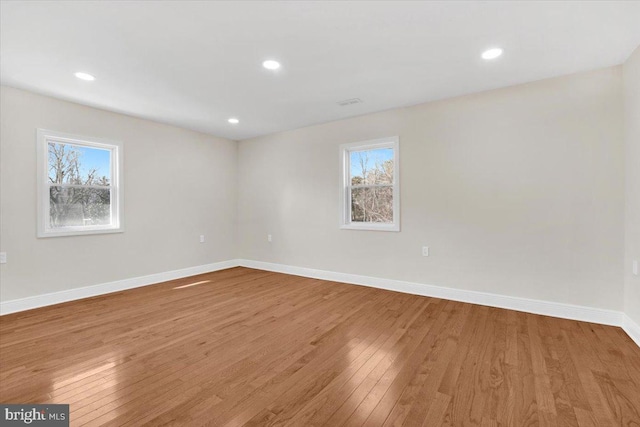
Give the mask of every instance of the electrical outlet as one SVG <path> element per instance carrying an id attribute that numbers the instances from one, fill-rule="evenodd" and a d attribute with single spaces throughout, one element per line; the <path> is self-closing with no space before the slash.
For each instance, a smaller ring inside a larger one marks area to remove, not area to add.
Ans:
<path id="1" fill-rule="evenodd" d="M 632 271 L 634 275 L 638 276 L 639 274 L 639 264 L 638 260 L 633 260 L 632 265 Z M 5 261 L 6 263 L 6 259 L 5 257 Z"/>
<path id="2" fill-rule="evenodd" d="M 267 235 L 267 240 L 268 242 L 272 242 L 272 235 L 270 234 Z"/>
<path id="3" fill-rule="evenodd" d="M 205 235 L 200 235 L 199 238 L 200 243 L 204 243 L 205 241 Z"/>
<path id="4" fill-rule="evenodd" d="M 0 252 L 0 264 L 6 264 L 7 262 L 7 256 L 6 252 Z"/>
<path id="5" fill-rule="evenodd" d="M 427 246 L 423 246 L 422 249 L 422 256 L 426 257 L 429 256 L 429 247 Z"/>

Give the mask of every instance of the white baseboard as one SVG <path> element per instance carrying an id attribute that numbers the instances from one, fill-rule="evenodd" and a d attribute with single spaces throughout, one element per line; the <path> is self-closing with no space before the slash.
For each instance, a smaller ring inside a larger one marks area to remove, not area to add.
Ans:
<path id="1" fill-rule="evenodd" d="M 149 285 L 162 282 L 239 266 L 300 276 L 379 288 L 394 291 L 476 304 L 556 317 L 621 327 L 640 347 L 640 326 L 622 312 L 589 307 L 487 293 L 388 279 L 343 273 L 243 259 L 231 260 L 106 283 L 19 299 L 0 302 L 0 315 L 8 314 L 80 299 Z"/>
<path id="2" fill-rule="evenodd" d="M 624 313 L 617 311 L 516 297 L 423 284 L 327 271 L 249 260 L 242 259 L 238 260 L 240 266 L 307 277 L 367 286 L 400 292 L 470 303 L 519 311 L 562 318 L 615 326 L 622 326 Z"/>
<path id="3" fill-rule="evenodd" d="M 637 345 L 640 346 L 640 325 L 636 323 L 628 316 L 625 313 L 623 316 L 623 321 L 622 328 Z"/>
<path id="4" fill-rule="evenodd" d="M 237 259 L 220 262 L 154 274 L 89 286 L 50 293 L 19 299 L 0 302 L 0 315 L 8 314 L 37 308 L 115 292 L 149 285 L 195 275 L 226 269 L 238 266 Z"/>

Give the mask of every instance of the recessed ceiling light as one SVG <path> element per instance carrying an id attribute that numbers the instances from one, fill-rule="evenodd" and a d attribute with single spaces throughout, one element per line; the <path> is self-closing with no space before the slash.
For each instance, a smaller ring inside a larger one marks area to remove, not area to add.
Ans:
<path id="1" fill-rule="evenodd" d="M 278 61 L 272 60 L 265 60 L 262 64 L 264 68 L 271 70 L 275 70 L 279 69 L 281 65 Z"/>
<path id="2" fill-rule="evenodd" d="M 503 51 L 501 48 L 493 48 L 487 50 L 482 53 L 482 58 L 486 60 L 490 60 L 495 59 L 502 55 Z"/>
<path id="3" fill-rule="evenodd" d="M 81 72 L 76 72 L 74 75 L 78 78 L 87 81 L 94 81 L 95 79 L 96 78 L 92 75 L 87 73 Z"/>
<path id="4" fill-rule="evenodd" d="M 228 122 L 232 124 L 237 124 L 239 123 L 239 119 L 235 118 L 230 118 L 229 117 Z"/>

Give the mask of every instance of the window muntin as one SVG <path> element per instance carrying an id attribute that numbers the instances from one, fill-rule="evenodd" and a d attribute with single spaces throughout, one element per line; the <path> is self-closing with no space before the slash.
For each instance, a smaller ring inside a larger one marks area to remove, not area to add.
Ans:
<path id="1" fill-rule="evenodd" d="M 341 190 L 341 228 L 353 229 L 399 231 L 399 188 L 398 171 L 399 145 L 397 136 L 373 141 L 342 145 L 341 149 L 343 169 L 343 174 Z"/>
<path id="2" fill-rule="evenodd" d="M 66 236 L 70 235 L 117 232 L 122 231 L 122 191 L 121 174 L 122 143 L 78 137 L 50 131 L 38 130 L 39 182 L 38 229 L 38 237 Z"/>

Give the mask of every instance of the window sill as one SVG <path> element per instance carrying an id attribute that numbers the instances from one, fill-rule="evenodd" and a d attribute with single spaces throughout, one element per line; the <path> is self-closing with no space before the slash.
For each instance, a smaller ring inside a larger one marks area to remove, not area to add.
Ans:
<path id="1" fill-rule="evenodd" d="M 105 228 L 83 229 L 74 229 L 70 227 L 68 228 L 62 228 L 58 231 L 39 231 L 37 237 L 40 238 L 63 237 L 74 236 L 103 234 L 120 233 L 124 232 L 124 227 L 112 228 Z"/>
<path id="2" fill-rule="evenodd" d="M 340 229 L 351 230 L 376 231 L 380 231 L 399 232 L 400 228 L 399 224 L 384 224 L 368 223 L 356 224 L 350 223 L 352 224 L 344 224 L 340 226 Z"/>

